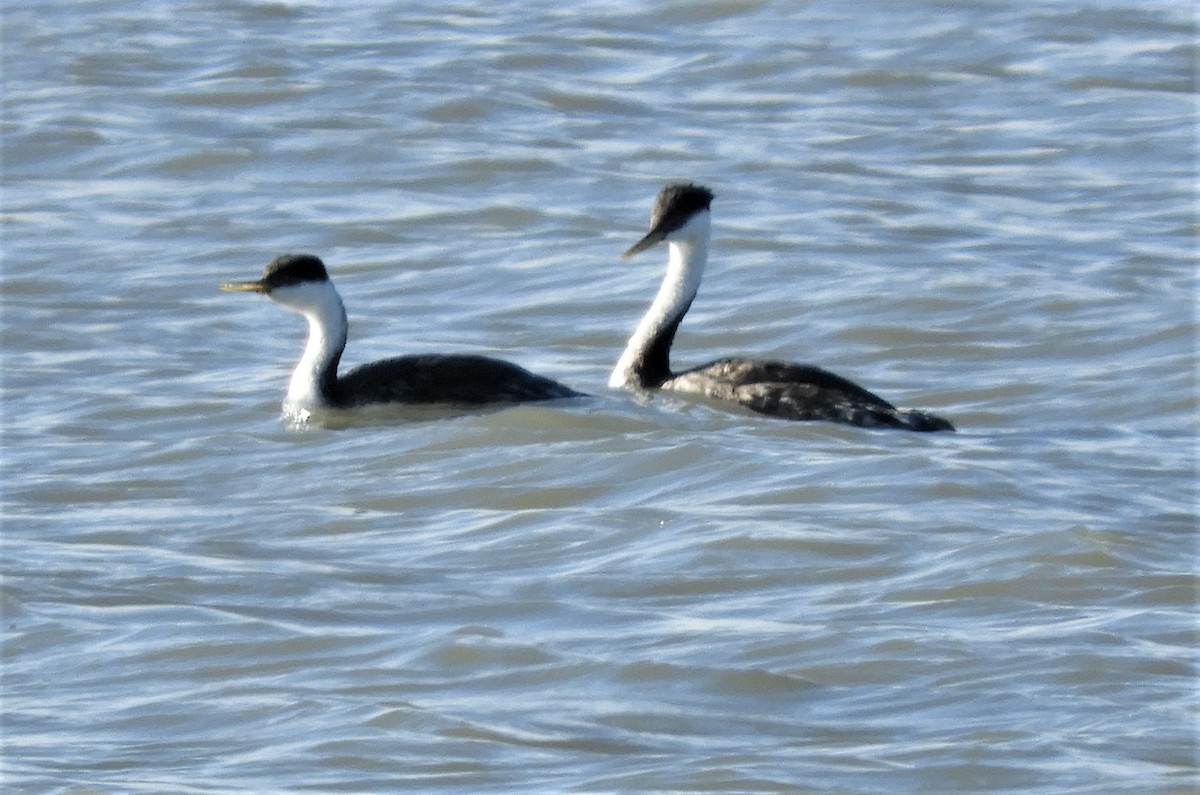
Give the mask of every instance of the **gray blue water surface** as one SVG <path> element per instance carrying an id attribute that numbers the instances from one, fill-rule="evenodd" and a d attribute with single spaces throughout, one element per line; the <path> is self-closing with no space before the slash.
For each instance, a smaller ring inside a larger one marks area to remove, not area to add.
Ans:
<path id="1" fill-rule="evenodd" d="M 1166 0 L 956 3 L 711 0 L 680 2 L 47 2 L 3 8 L 3 529 L 3 789 L 13 793 L 407 792 L 436 793 L 1191 793 L 1197 786 L 1196 476 L 1197 404 L 1196 35 L 1191 4 Z M 953 418 L 959 433 L 922 435 L 781 422 L 669 397 L 642 399 L 606 387 L 608 372 L 662 277 L 663 251 L 618 259 L 643 232 L 655 192 L 681 178 L 715 190 L 713 261 L 674 348 L 679 367 L 735 353 L 818 363 L 894 400 Z M 346 301 L 352 326 L 346 365 L 417 351 L 476 351 L 509 359 L 594 395 L 570 403 L 297 431 L 279 423 L 279 404 L 304 337 L 303 321 L 260 297 L 217 292 L 219 282 L 251 278 L 284 250 L 322 255 Z"/>

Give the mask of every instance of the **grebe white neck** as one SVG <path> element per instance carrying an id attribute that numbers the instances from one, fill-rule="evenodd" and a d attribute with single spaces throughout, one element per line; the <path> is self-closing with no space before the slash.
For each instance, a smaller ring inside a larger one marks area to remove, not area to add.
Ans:
<path id="1" fill-rule="evenodd" d="M 304 316 L 308 320 L 309 332 L 304 352 L 291 377 L 287 394 L 283 403 L 285 414 L 296 415 L 327 405 L 330 389 L 336 381 L 336 369 L 347 340 L 348 322 L 343 304 L 331 281 L 323 280 L 303 282 L 275 289 L 269 294 L 271 299 Z"/>
<path id="2" fill-rule="evenodd" d="M 648 350 L 669 330 L 672 334 L 698 292 L 708 256 L 711 230 L 710 211 L 699 211 L 681 227 L 666 237 L 668 248 L 668 265 L 665 277 L 653 302 L 630 338 L 609 379 L 609 387 L 641 386 L 637 373 Z"/>

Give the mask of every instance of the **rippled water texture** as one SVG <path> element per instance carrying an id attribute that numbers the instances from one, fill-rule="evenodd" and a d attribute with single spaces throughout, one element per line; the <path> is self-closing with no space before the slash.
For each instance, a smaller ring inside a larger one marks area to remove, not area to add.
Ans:
<path id="1" fill-rule="evenodd" d="M 3 15 L 3 782 L 5 792 L 1192 792 L 1196 781 L 1195 34 L 1188 2 L 837 2 L 125 3 L 10 3 Z M 617 259 L 643 233 L 654 193 L 671 179 L 695 179 L 715 190 L 713 262 L 674 350 L 679 367 L 736 352 L 818 363 L 894 400 L 953 418 L 958 434 L 917 435 L 781 422 L 694 402 L 608 390 L 607 374 L 662 275 L 663 251 Z M 293 431 L 279 423 L 279 403 L 303 337 L 303 321 L 258 296 L 218 293 L 218 282 L 251 278 L 284 250 L 320 253 L 346 299 L 352 324 L 348 366 L 402 351 L 478 351 L 510 359 L 594 395 L 568 404 Z"/>

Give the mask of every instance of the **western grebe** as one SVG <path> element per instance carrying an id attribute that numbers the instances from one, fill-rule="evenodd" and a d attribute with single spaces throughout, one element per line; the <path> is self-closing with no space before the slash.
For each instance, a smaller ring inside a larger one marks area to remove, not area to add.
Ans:
<path id="1" fill-rule="evenodd" d="M 825 420 L 867 427 L 889 427 L 917 431 L 954 430 L 950 421 L 921 411 L 899 409 L 872 393 L 843 378 L 813 366 L 774 361 L 726 358 L 677 374 L 670 370 L 669 357 L 674 335 L 696 295 L 708 257 L 710 238 L 710 204 L 715 195 L 706 188 L 691 184 L 674 184 L 662 189 L 654 204 L 649 232 L 622 255 L 623 260 L 660 242 L 667 242 L 669 254 L 667 273 L 654 300 L 632 335 L 608 382 L 613 387 L 669 390 L 697 394 L 738 404 L 763 414 L 794 420 Z"/>
<path id="2" fill-rule="evenodd" d="M 477 405 L 548 400 L 579 396 L 577 391 L 508 362 L 477 355 L 441 354 L 420 354 L 382 360 L 359 367 L 340 377 L 336 370 L 347 341 L 348 321 L 342 301 L 319 257 L 306 254 L 285 254 L 272 259 L 258 281 L 222 283 L 221 290 L 259 292 L 308 319 L 309 333 L 305 350 L 291 377 L 283 408 L 286 415 L 305 420 L 314 410 L 354 408 L 382 404 L 436 404 Z"/>

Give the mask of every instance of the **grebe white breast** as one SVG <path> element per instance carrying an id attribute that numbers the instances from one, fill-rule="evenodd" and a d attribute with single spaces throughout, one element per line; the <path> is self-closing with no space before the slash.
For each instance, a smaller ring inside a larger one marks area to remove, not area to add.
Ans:
<path id="1" fill-rule="evenodd" d="M 900 409 L 851 381 L 814 366 L 775 361 L 727 357 L 677 374 L 671 371 L 669 359 L 674 335 L 697 294 L 708 256 L 711 235 L 710 206 L 715 194 L 706 188 L 691 184 L 672 184 L 660 191 L 652 210 L 650 231 L 622 255 L 624 259 L 664 241 L 668 247 L 667 273 L 652 304 L 633 333 L 610 378 L 609 386 L 639 389 L 660 389 L 697 394 L 738 404 L 758 413 L 791 420 L 823 420 L 865 427 L 895 428 L 916 431 L 955 430 L 948 420 L 918 410 Z"/>
<path id="2" fill-rule="evenodd" d="M 222 283 L 221 290 L 258 292 L 307 318 L 309 331 L 305 349 L 291 377 L 283 407 L 285 415 L 303 420 L 316 410 L 347 409 L 386 404 L 447 404 L 475 406 L 550 400 L 580 396 L 574 389 L 508 362 L 479 355 L 459 354 L 423 354 L 395 357 L 366 364 L 340 376 L 336 371 L 347 341 L 348 321 L 342 300 L 329 277 L 323 262 L 311 254 L 285 254 L 272 259 L 258 281 Z"/>

